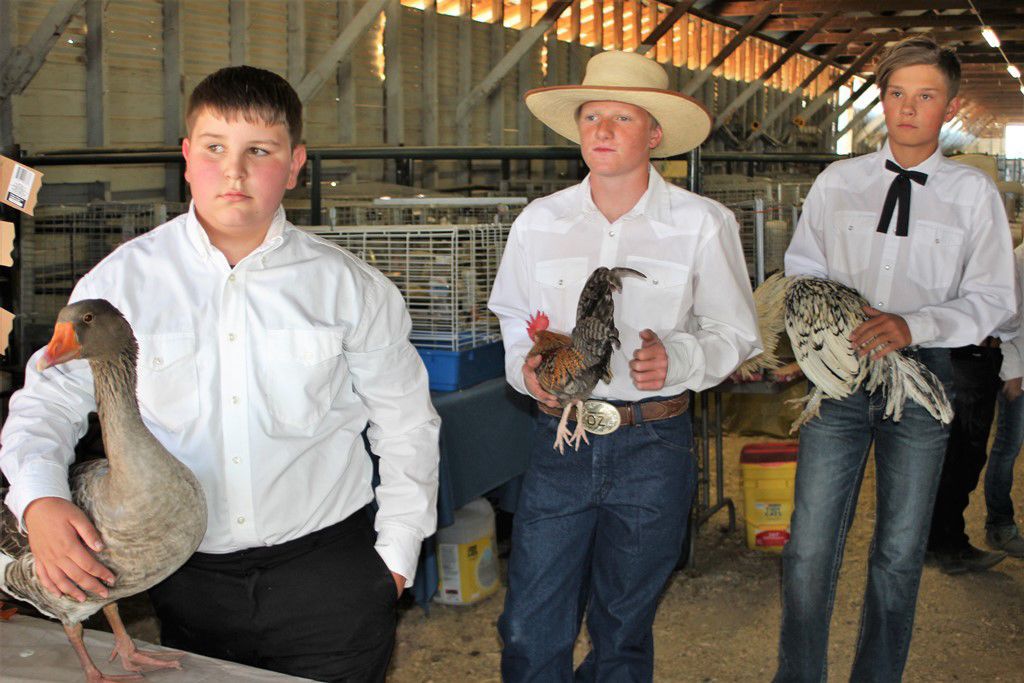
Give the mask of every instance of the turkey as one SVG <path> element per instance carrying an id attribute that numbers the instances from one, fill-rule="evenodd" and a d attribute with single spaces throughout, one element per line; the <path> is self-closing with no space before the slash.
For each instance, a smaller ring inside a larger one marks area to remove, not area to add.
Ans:
<path id="1" fill-rule="evenodd" d="M 576 429 L 570 433 L 567 426 L 571 410 L 575 406 L 579 415 L 584 400 L 588 398 L 600 380 L 610 381 L 612 377 L 610 367 L 612 351 L 620 346 L 617 329 L 614 322 L 614 305 L 612 293 L 621 291 L 623 275 L 646 279 L 645 275 L 633 269 L 621 267 L 613 268 L 599 267 L 590 276 L 584 286 L 578 302 L 575 326 L 569 335 L 548 331 L 549 321 L 547 315 L 540 311 L 530 319 L 527 329 L 530 338 L 534 343 L 526 358 L 540 355 L 541 361 L 535 372 L 541 388 L 557 397 L 563 410 L 553 447 L 563 453 L 565 445 L 573 445 L 578 451 L 580 439 L 588 443 L 581 420 L 577 419 Z"/>
<path id="2" fill-rule="evenodd" d="M 37 580 L 34 557 L 16 519 L 5 506 L 0 511 L 0 590 L 15 598 L 31 603 L 42 613 L 60 620 L 90 683 L 126 678 L 103 676 L 84 647 L 82 620 L 103 609 L 113 631 L 116 645 L 110 659 L 119 656 L 125 669 L 133 673 L 156 668 L 179 668 L 183 653 L 138 651 L 121 622 L 115 600 L 145 591 L 174 572 L 193 554 L 205 534 L 207 519 L 206 499 L 198 481 L 190 469 L 170 454 L 143 424 L 136 397 L 138 344 L 127 321 L 111 303 L 100 299 L 76 302 L 61 309 L 52 339 L 39 363 L 40 371 L 76 358 L 88 359 L 92 372 L 106 458 L 90 461 L 71 469 L 72 501 L 85 512 L 100 533 L 106 547 L 95 555 L 117 576 L 107 598 L 88 593 L 85 602 L 49 593 Z"/>
<path id="3" fill-rule="evenodd" d="M 908 398 L 920 404 L 936 419 L 947 425 L 953 418 L 953 409 L 941 383 L 927 367 L 899 350 L 879 358 L 858 356 L 849 341 L 850 333 L 869 317 L 863 311 L 868 302 L 853 289 L 834 281 L 808 276 L 789 278 L 778 273 L 765 281 L 755 294 L 755 299 L 764 298 L 763 310 L 769 313 L 759 321 L 765 348 L 774 348 L 783 328 L 787 331 L 799 367 L 815 387 L 803 400 L 805 408 L 791 426 L 791 433 L 819 414 L 821 402 L 826 398 L 843 399 L 864 387 L 869 393 L 881 389 L 886 398 L 883 416 L 898 421 L 902 418 L 903 406 Z M 752 359 L 763 367 L 776 360 L 770 356 L 767 361 Z M 782 306 L 776 305 L 781 296 Z"/>

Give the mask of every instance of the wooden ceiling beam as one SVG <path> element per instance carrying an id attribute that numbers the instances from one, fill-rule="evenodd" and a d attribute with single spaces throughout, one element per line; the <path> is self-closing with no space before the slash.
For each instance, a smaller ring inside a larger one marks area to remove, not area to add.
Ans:
<path id="1" fill-rule="evenodd" d="M 790 0 L 782 3 L 776 14 L 803 14 L 822 10 L 838 4 L 843 12 L 857 12 L 861 11 L 879 13 L 889 11 L 964 9 L 966 5 L 964 0 Z M 756 12 L 759 2 L 745 0 L 722 3 L 714 12 L 721 16 L 748 16 Z M 1001 9 L 1014 9 L 1019 6 L 1020 0 L 985 0 L 984 7 L 986 11 Z"/>
<path id="2" fill-rule="evenodd" d="M 718 54 L 713 57 L 706 67 L 691 78 L 681 92 L 685 95 L 692 95 L 707 79 L 746 39 L 750 35 L 755 32 L 770 15 L 775 8 L 780 4 L 780 0 L 768 0 L 761 3 L 761 9 L 743 25 L 726 45 L 722 47 Z"/>
<path id="3" fill-rule="evenodd" d="M 974 15 L 966 13 L 955 15 L 937 15 L 849 17 L 834 22 L 833 28 L 900 28 L 905 29 L 931 27 L 974 27 L 980 32 L 977 19 Z M 762 31 L 786 31 L 805 30 L 814 24 L 814 17 L 800 17 L 798 18 L 780 18 L 768 20 L 762 27 Z M 1024 19 L 1024 14 L 1004 12 L 1002 13 L 993 13 L 985 17 L 986 24 L 993 27 L 1019 27 Z"/>
<path id="4" fill-rule="evenodd" d="M 695 2 L 697 0 L 679 0 L 668 14 L 652 31 L 642 42 L 636 51 L 641 54 L 645 53 L 655 46 L 660 39 L 676 24 L 679 19 L 685 15 Z"/>

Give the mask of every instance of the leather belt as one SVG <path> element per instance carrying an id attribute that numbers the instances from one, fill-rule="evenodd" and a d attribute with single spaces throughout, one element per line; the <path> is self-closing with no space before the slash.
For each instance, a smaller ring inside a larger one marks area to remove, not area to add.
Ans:
<path id="1" fill-rule="evenodd" d="M 584 401 L 582 421 L 585 430 L 594 434 L 607 434 L 613 432 L 621 426 L 636 426 L 645 422 L 663 420 L 680 415 L 689 408 L 689 393 L 685 392 L 676 397 L 659 401 L 634 402 L 616 406 L 606 401 L 593 399 Z M 556 417 L 561 417 L 563 410 L 559 408 L 552 408 L 538 401 L 538 408 L 541 412 Z M 568 417 L 568 421 L 577 421 L 577 409 L 573 406 Z"/>

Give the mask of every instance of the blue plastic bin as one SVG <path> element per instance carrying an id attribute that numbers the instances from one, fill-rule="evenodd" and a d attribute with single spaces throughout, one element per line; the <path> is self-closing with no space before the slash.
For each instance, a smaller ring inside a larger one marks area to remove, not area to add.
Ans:
<path id="1" fill-rule="evenodd" d="M 504 373 L 504 355 L 503 344 L 500 340 L 482 346 L 460 351 L 443 350 L 416 347 L 427 369 L 430 389 L 434 391 L 453 391 L 475 385 L 485 380 L 500 376 Z"/>

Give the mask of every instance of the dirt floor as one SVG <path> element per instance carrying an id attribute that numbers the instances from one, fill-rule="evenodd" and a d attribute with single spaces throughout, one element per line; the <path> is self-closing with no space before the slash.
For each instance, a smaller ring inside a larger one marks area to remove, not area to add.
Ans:
<path id="1" fill-rule="evenodd" d="M 736 531 L 724 531 L 728 518 L 723 510 L 699 531 L 694 568 L 676 572 L 666 592 L 655 623 L 656 681 L 700 682 L 769 681 L 774 672 L 779 621 L 779 558 L 745 548 L 741 518 Z M 905 676 L 905 681 L 1024 681 L 1024 560 L 1008 559 L 984 574 L 947 576 L 931 565 L 924 569 L 912 644 Z M 428 615 L 416 606 L 404 611 L 398 628 L 398 641 L 389 681 L 396 683 L 445 683 L 451 681 L 498 681 L 500 644 L 495 629 L 502 605 L 504 590 L 480 603 L 462 607 L 432 605 Z M 874 524 L 874 470 L 869 464 L 848 545 L 835 603 L 829 659 L 831 680 L 848 680 L 866 577 L 866 560 Z M 765 439 L 725 438 L 726 492 L 742 511 L 739 452 L 745 442 Z M 983 544 L 984 503 L 979 486 L 967 514 L 968 532 L 977 546 Z M 1024 457 L 1018 461 L 1015 490 L 1018 502 L 1024 490 Z M 577 662 L 586 652 L 585 634 L 577 644 Z"/>

